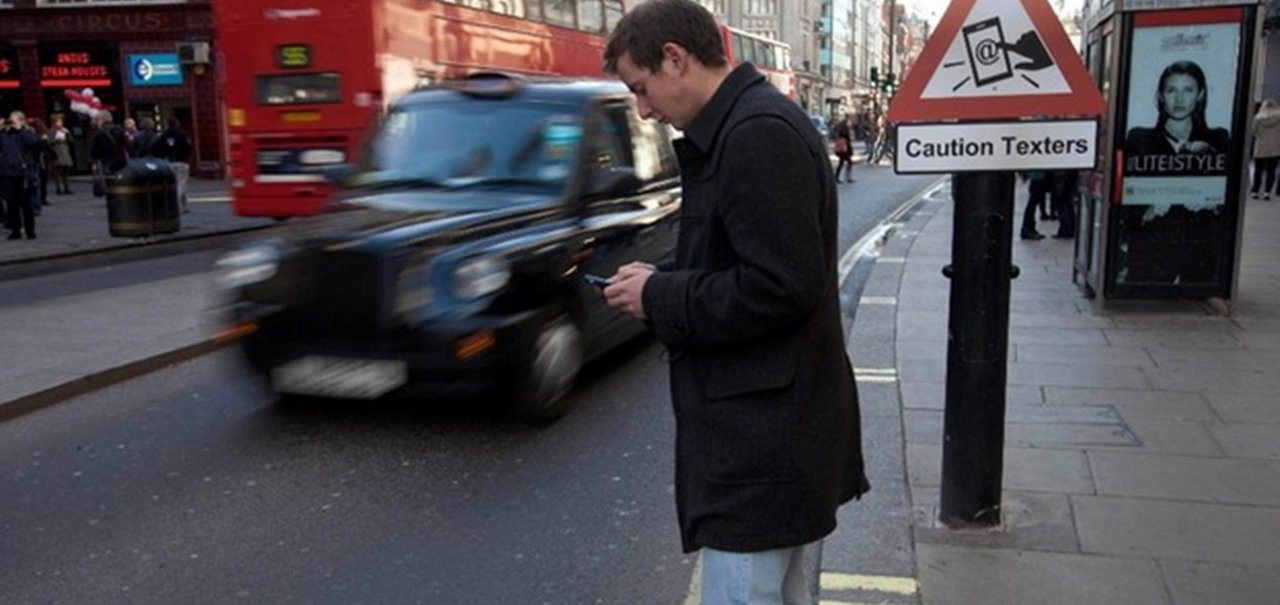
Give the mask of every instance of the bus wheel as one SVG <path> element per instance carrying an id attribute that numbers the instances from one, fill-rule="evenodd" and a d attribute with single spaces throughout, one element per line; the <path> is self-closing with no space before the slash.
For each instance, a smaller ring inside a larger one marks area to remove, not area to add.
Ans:
<path id="1" fill-rule="evenodd" d="M 571 401 L 567 396 L 583 363 L 585 351 L 585 341 L 581 330 L 570 315 L 561 313 L 544 322 L 539 328 L 526 361 L 521 367 L 517 368 L 511 386 L 515 415 L 524 420 L 538 422 L 551 422 L 564 416 L 571 407 Z"/>

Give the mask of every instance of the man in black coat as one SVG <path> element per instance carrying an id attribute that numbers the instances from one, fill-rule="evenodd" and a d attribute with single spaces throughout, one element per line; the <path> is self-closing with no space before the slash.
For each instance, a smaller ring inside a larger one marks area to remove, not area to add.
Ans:
<path id="1" fill-rule="evenodd" d="M 625 15 L 611 36 L 605 52 L 606 70 L 617 74 L 635 95 L 642 117 L 659 120 L 685 131 L 677 145 L 683 180 L 682 220 L 674 267 L 660 269 L 638 262 L 621 267 L 603 291 L 610 305 L 648 321 L 670 353 L 671 388 L 676 419 L 676 504 L 685 552 L 703 548 L 703 603 L 747 603 L 745 594 L 766 594 L 777 602 L 817 604 L 821 540 L 835 529 L 837 507 L 869 490 L 863 469 L 856 388 L 843 339 L 837 289 L 836 190 L 826 150 L 803 111 L 779 92 L 751 65 L 727 66 L 714 17 L 692 0 L 649 0 Z"/>
<path id="2" fill-rule="evenodd" d="M 13 111 L 0 130 L 0 199 L 4 199 L 4 225 L 10 231 L 9 240 L 21 239 L 24 229 L 28 239 L 35 239 L 35 209 L 31 201 L 30 188 L 36 184 L 29 182 L 32 167 L 35 163 L 39 140 L 37 134 L 26 123 L 24 114 L 20 111 Z"/>

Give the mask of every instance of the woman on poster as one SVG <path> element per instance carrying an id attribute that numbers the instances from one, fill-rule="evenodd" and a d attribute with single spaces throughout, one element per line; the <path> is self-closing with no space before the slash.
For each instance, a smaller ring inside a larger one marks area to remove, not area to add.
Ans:
<path id="1" fill-rule="evenodd" d="M 1170 64 L 1161 73 L 1155 99 L 1158 112 L 1157 122 L 1153 128 L 1136 127 L 1129 130 L 1124 147 L 1131 173 L 1209 173 L 1225 171 L 1226 153 L 1229 149 L 1230 135 L 1226 129 L 1208 127 L 1205 117 L 1208 93 L 1204 71 L 1193 61 L 1180 60 Z M 1211 156 L 1196 160 L 1178 156 Z"/>

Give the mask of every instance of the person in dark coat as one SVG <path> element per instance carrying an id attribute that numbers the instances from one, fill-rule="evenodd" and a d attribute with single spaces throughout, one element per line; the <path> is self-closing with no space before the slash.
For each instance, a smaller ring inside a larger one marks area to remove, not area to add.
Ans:
<path id="1" fill-rule="evenodd" d="M 1057 239 L 1069 239 L 1074 237 L 1075 225 L 1075 201 L 1079 179 L 1077 171 L 1063 170 L 1050 173 L 1050 190 L 1051 203 L 1058 220 L 1058 231 L 1052 236 Z"/>
<path id="2" fill-rule="evenodd" d="M 1028 198 L 1024 211 L 1020 235 L 1023 240 L 1038 240 L 1043 239 L 1044 235 L 1038 232 L 1035 215 L 1038 208 L 1044 216 L 1044 209 L 1051 190 L 1049 175 L 1043 171 L 1031 171 L 1022 174 L 1028 183 Z"/>
<path id="3" fill-rule="evenodd" d="M 153 157 L 153 148 L 159 136 L 154 120 L 144 117 L 139 122 L 139 129 L 130 142 L 130 157 L 135 158 Z"/>
<path id="4" fill-rule="evenodd" d="M 91 138 L 89 146 L 89 155 L 94 164 L 94 173 L 100 177 L 116 172 L 125 166 L 127 159 L 127 152 L 129 141 L 124 130 L 114 123 L 110 113 L 104 112 L 95 117 L 94 121 L 97 128 Z"/>
<path id="5" fill-rule="evenodd" d="M 169 117 L 167 127 L 156 139 L 152 150 L 154 155 L 167 160 L 170 164 L 175 176 L 179 199 L 184 213 L 188 212 L 189 208 L 187 191 L 190 171 L 191 142 L 182 129 L 181 121 L 175 117 Z"/>
<path id="6" fill-rule="evenodd" d="M 852 171 L 853 165 L 852 159 L 855 128 L 853 114 L 846 114 L 844 118 L 835 126 L 833 150 L 838 159 L 835 171 L 835 179 L 837 183 L 841 183 L 841 170 L 845 170 L 847 182 L 853 183 Z"/>
<path id="7" fill-rule="evenodd" d="M 668 352 L 676 434 L 675 496 L 683 549 L 688 552 L 702 548 L 703 604 L 748 603 L 732 595 L 764 595 L 765 602 L 816 603 L 822 539 L 835 529 L 837 507 L 869 490 L 863 467 L 857 392 L 841 329 L 836 250 L 837 195 L 826 148 L 800 108 L 777 90 L 752 65 L 728 66 L 713 15 L 692 0 L 652 0 L 638 5 L 619 22 L 605 49 L 605 70 L 617 74 L 635 95 L 641 117 L 668 123 L 686 133 L 676 144 L 683 182 L 682 219 L 674 264 L 661 269 L 639 262 L 622 266 L 603 291 L 609 305 L 647 321 Z"/>
<path id="8" fill-rule="evenodd" d="M 35 239 L 35 209 L 32 203 L 31 190 L 38 185 L 31 179 L 37 156 L 39 139 L 35 131 L 26 124 L 25 115 L 20 111 L 12 111 L 0 133 L 0 198 L 4 198 L 5 214 L 5 227 L 10 231 L 9 240 L 21 239 L 24 230 L 28 239 Z"/>

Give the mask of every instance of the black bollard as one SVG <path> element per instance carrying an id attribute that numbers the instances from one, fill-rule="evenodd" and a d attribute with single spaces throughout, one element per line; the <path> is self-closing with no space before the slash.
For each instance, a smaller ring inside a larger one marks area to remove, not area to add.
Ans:
<path id="1" fill-rule="evenodd" d="M 1011 261 L 1015 179 L 1012 171 L 953 174 L 953 198 L 955 205 L 951 264 L 945 272 L 951 280 L 944 435 L 939 521 L 950 527 L 991 526 L 1001 523 L 1001 495 L 1006 393 L 1010 283 L 1014 270 Z"/>

